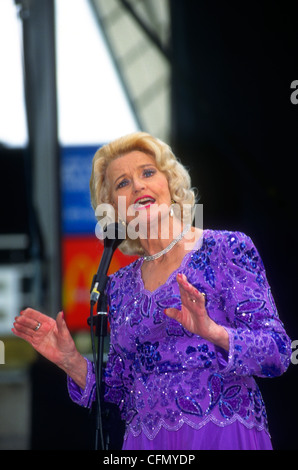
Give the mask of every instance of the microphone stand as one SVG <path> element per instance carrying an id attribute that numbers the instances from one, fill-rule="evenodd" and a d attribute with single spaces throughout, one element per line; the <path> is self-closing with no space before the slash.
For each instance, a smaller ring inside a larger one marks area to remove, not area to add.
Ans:
<path id="1" fill-rule="evenodd" d="M 104 290 L 107 280 L 106 275 L 104 281 L 102 284 L 103 289 L 102 289 L 97 292 L 103 292 L 98 296 L 97 307 L 97 313 L 94 315 L 93 309 L 97 301 L 91 300 L 90 303 L 90 317 L 88 321 L 91 331 L 92 344 L 94 368 L 95 372 L 97 398 L 96 423 L 95 448 L 96 449 L 106 450 L 105 447 L 102 424 L 101 394 L 102 382 L 103 359 L 104 345 L 104 340 L 107 335 L 107 322 L 108 324 L 107 315 L 107 301 L 105 293 L 104 295 Z M 94 334 L 97 338 L 97 356 L 95 352 L 95 343 Z"/>
<path id="2" fill-rule="evenodd" d="M 95 372 L 97 405 L 96 416 L 96 426 L 95 449 L 98 450 L 100 442 L 100 450 L 106 450 L 105 440 L 104 439 L 102 421 L 101 399 L 102 393 L 101 394 L 103 362 L 104 340 L 107 335 L 108 316 L 107 307 L 107 298 L 105 293 L 105 289 L 108 279 L 107 272 L 114 252 L 118 246 L 123 240 L 125 236 L 124 232 L 119 233 L 119 225 L 116 223 L 106 227 L 107 236 L 104 241 L 104 250 L 97 273 L 94 275 L 91 288 L 90 305 L 90 317 L 87 319 L 90 326 L 92 345 L 94 368 Z M 96 355 L 95 340 L 95 336 L 98 338 L 97 351 Z M 97 303 L 97 313 L 95 316 L 93 310 Z M 111 234 L 113 238 L 108 238 Z M 109 438 L 107 435 L 107 445 Z"/>

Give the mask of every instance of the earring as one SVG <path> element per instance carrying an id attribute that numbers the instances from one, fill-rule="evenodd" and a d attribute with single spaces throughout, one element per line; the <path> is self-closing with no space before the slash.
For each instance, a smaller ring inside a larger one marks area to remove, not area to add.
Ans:
<path id="1" fill-rule="evenodd" d="M 175 204 L 175 202 L 172 198 L 171 202 L 171 206 L 170 211 L 169 213 L 172 218 L 174 215 L 173 204 Z"/>

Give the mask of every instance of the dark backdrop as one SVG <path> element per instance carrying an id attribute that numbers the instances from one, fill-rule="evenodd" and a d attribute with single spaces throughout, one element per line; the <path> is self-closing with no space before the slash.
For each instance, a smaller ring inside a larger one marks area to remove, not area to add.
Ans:
<path id="1" fill-rule="evenodd" d="M 297 39 L 298 24 L 297 7 L 294 2 L 271 1 L 231 2 L 196 0 L 171 1 L 173 72 L 172 119 L 173 137 L 172 144 L 176 154 L 190 167 L 193 185 L 199 188 L 200 202 L 204 204 L 204 227 L 237 230 L 247 233 L 254 241 L 263 259 L 281 317 L 292 340 L 298 339 L 296 298 L 297 280 L 296 221 L 297 187 L 297 140 L 298 106 L 291 103 L 291 82 L 298 80 Z M 298 407 L 295 398 L 297 388 L 298 366 L 291 365 L 289 371 L 281 378 L 258 380 L 266 403 L 274 447 L 280 449 L 297 449 L 297 429 Z"/>

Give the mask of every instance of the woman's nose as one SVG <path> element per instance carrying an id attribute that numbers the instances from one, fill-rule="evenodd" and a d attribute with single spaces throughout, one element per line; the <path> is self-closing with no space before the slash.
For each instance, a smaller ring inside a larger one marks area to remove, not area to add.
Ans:
<path id="1" fill-rule="evenodd" d="M 134 191 L 139 191 L 143 189 L 145 185 L 144 184 L 143 180 L 137 177 L 133 179 L 133 185 Z"/>

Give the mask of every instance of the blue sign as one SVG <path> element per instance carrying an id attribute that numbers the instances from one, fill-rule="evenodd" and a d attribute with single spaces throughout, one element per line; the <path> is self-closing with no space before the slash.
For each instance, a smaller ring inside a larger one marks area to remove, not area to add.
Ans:
<path id="1" fill-rule="evenodd" d="M 89 184 L 91 174 L 92 162 L 93 157 L 99 146 L 70 146 L 61 148 L 61 191 L 62 219 L 62 233 L 65 235 L 94 235 L 97 221 L 91 204 Z"/>

